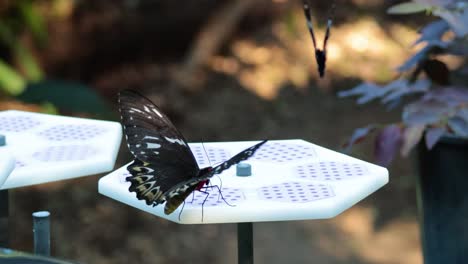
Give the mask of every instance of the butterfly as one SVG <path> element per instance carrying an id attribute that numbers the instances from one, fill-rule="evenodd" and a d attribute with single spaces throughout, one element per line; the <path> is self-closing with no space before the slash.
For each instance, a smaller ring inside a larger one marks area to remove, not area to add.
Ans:
<path id="1" fill-rule="evenodd" d="M 200 190 L 209 184 L 209 179 L 234 165 L 251 157 L 267 140 L 262 141 L 255 145 L 242 151 L 228 160 L 217 166 L 200 169 L 192 152 L 183 136 L 164 113 L 151 101 L 137 92 L 130 90 L 124 90 L 119 93 L 119 108 L 127 144 L 130 152 L 136 159 L 126 168 L 131 175 L 125 179 L 131 183 L 128 191 L 135 192 L 138 200 L 145 200 L 146 204 L 156 206 L 165 202 L 164 213 L 169 215 L 178 208 L 190 194 L 196 190 Z"/>
<path id="2" fill-rule="evenodd" d="M 317 48 L 317 45 L 314 32 L 313 27 L 311 16 L 311 11 L 309 6 L 306 0 L 303 0 L 303 7 L 307 23 L 308 28 L 311 35 L 315 51 L 315 56 L 318 67 L 318 71 L 321 78 L 325 75 L 326 61 L 327 50 L 326 50 L 329 37 L 330 37 L 330 30 L 332 25 L 332 21 L 331 17 L 328 18 L 326 31 L 322 49 Z M 332 12 L 334 8 L 334 2 L 332 6 Z"/>

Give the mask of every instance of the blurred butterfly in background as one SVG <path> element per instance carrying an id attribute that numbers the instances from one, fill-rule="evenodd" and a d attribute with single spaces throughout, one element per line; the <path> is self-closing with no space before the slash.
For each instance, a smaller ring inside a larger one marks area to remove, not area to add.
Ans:
<path id="1" fill-rule="evenodd" d="M 326 30 L 322 49 L 318 49 L 315 36 L 311 17 L 312 17 L 310 8 L 307 0 L 303 0 L 303 7 L 305 15 L 307 21 L 307 25 L 312 38 L 313 46 L 314 44 L 315 56 L 316 60 L 320 77 L 324 77 L 325 73 L 326 64 L 327 46 L 328 40 L 330 36 L 330 32 L 332 24 L 332 20 L 331 15 L 334 9 L 334 1 L 332 4 L 330 15 L 327 21 L 327 26 Z"/>
<path id="2" fill-rule="evenodd" d="M 138 200 L 145 200 L 146 204 L 155 206 L 165 202 L 164 214 L 170 214 L 179 207 L 190 194 L 196 190 L 200 191 L 209 184 L 209 179 L 234 165 L 251 157 L 267 141 L 265 140 L 239 153 L 230 159 L 217 166 L 200 169 L 190 148 L 185 139 L 168 118 L 157 106 L 144 96 L 134 91 L 124 90 L 119 93 L 119 108 L 128 148 L 135 158 L 133 162 L 126 168 L 131 175 L 125 179 L 131 183 L 128 191 L 135 192 Z"/>

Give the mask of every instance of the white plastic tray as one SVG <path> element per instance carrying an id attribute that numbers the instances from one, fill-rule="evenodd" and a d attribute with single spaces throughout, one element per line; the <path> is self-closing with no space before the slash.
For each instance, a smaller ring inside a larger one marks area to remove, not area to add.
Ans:
<path id="1" fill-rule="evenodd" d="M 203 220 L 201 203 L 207 196 L 196 191 L 186 199 L 185 206 L 179 220 L 180 207 L 170 215 L 164 215 L 164 204 L 153 207 L 136 198 L 136 194 L 128 191 L 130 184 L 124 180 L 129 175 L 125 166 L 100 179 L 99 188 L 100 193 L 139 209 L 181 224 L 198 224 L 298 220 L 331 218 L 339 214 L 384 185 L 388 182 L 388 173 L 387 169 L 327 149 L 302 140 L 279 140 L 268 142 L 258 150 L 254 157 L 246 161 L 252 165 L 252 177 L 237 177 L 235 165 L 218 176 L 213 177 L 212 183 L 221 186 L 222 181 L 222 194 L 231 207 L 218 197 L 218 189 L 213 189 L 203 207 Z M 212 165 L 220 162 L 251 146 L 257 142 L 220 142 L 204 144 Z M 201 168 L 210 164 L 200 143 L 191 143 L 191 147 Z"/>
<path id="2" fill-rule="evenodd" d="M 101 121 L 89 119 L 42 114 L 19 111 L 0 111 L 0 134 L 6 135 L 6 146 L 2 147 L 15 158 L 15 168 L 0 189 L 6 189 L 61 180 L 105 172 L 113 169 L 122 137 L 121 125 L 117 122 Z"/>
<path id="3" fill-rule="evenodd" d="M 13 170 L 15 165 L 15 161 L 13 157 L 9 154 L 5 148 L 0 146 L 0 189 L 7 178 Z"/>

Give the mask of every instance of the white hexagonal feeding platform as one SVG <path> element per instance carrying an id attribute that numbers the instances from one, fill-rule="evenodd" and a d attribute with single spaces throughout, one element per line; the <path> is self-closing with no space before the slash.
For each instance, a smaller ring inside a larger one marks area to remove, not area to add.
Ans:
<path id="1" fill-rule="evenodd" d="M 217 188 L 208 189 L 209 195 L 203 207 L 203 220 L 202 216 L 202 204 L 207 195 L 196 191 L 188 197 L 179 220 L 180 206 L 173 214 L 165 215 L 163 211 L 164 205 L 153 207 L 136 198 L 135 194 L 128 191 L 130 184 L 124 178 L 129 175 L 125 166 L 100 179 L 99 184 L 99 192 L 114 199 L 169 220 L 183 224 L 220 223 L 299 220 L 332 218 L 380 188 L 388 182 L 388 171 L 384 168 L 324 148 L 302 140 L 279 140 L 268 142 L 258 150 L 254 157 L 245 162 L 252 165 L 252 177 L 237 177 L 235 166 L 212 178 L 212 183 L 221 187 L 224 200 L 220 198 Z M 250 146 L 257 142 L 220 142 L 204 144 L 212 165 L 222 161 Z M 210 164 L 200 143 L 192 143 L 191 147 L 199 164 L 205 166 Z"/>
<path id="2" fill-rule="evenodd" d="M 15 162 L 14 158 L 10 155 L 4 147 L 0 146 L 0 189 L 7 178 L 13 170 L 15 166 Z"/>
<path id="3" fill-rule="evenodd" d="M 15 168 L 0 189 L 6 189 L 42 183 L 95 174 L 105 172 L 113 169 L 122 137 L 121 123 L 80 118 L 59 116 L 18 111 L 1 111 L 0 116 L 0 134 L 6 135 L 6 146 L 2 147 L 8 151 L 15 159 Z"/>

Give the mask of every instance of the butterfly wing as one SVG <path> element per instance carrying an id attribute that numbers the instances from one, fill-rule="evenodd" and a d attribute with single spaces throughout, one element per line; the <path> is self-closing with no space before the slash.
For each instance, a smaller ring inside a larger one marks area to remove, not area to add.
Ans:
<path id="1" fill-rule="evenodd" d="M 197 175 L 199 169 L 195 159 L 185 139 L 163 112 L 147 98 L 134 91 L 125 90 L 119 93 L 119 108 L 126 138 L 128 147 L 131 153 L 138 159 L 144 162 L 150 163 L 158 167 L 161 165 L 166 166 L 169 164 L 180 166 L 185 175 Z"/>
<path id="2" fill-rule="evenodd" d="M 167 197 L 167 201 L 165 205 L 164 211 L 166 215 L 170 214 L 179 207 L 182 203 L 197 187 L 199 183 L 206 180 L 206 179 L 197 178 L 193 178 L 191 179 L 186 181 L 178 184 L 178 185 L 173 187 L 166 195 Z"/>
<path id="3" fill-rule="evenodd" d="M 119 108 L 126 138 L 128 147 L 131 153 L 136 157 L 135 161 L 127 168 L 133 176 L 127 178 L 131 183 L 130 191 L 136 191 L 138 199 L 144 199 L 147 203 L 156 205 L 164 201 L 166 192 L 172 188 L 173 186 L 197 176 L 200 170 L 193 155 L 186 141 L 182 135 L 175 127 L 164 113 L 147 98 L 134 91 L 126 90 L 119 93 Z"/>
<path id="4" fill-rule="evenodd" d="M 223 171 L 240 162 L 248 159 L 253 156 L 258 149 L 264 144 L 268 141 L 266 139 L 255 145 L 240 152 L 230 159 L 213 168 L 209 173 L 212 173 L 212 175 L 221 173 Z"/>
<path id="5" fill-rule="evenodd" d="M 149 163 L 142 162 L 136 158 L 133 163 L 128 166 L 127 169 L 131 175 L 125 179 L 131 183 L 128 191 L 135 192 L 139 200 L 145 200 L 146 204 L 155 206 L 164 202 L 167 200 L 166 193 L 179 184 L 179 182 L 174 182 L 174 178 L 179 179 L 183 177 L 173 177 L 178 174 L 178 169 L 175 167 L 168 167 L 164 169 L 160 169 Z"/>

